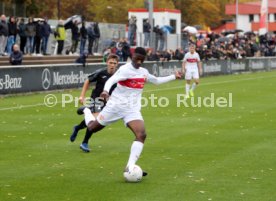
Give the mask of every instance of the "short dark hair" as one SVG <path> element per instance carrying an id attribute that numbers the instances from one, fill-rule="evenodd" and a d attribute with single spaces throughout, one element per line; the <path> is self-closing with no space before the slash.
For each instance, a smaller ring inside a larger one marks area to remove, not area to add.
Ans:
<path id="1" fill-rule="evenodd" d="M 106 61 L 111 60 L 109 59 L 114 59 L 118 62 L 119 61 L 119 57 L 115 54 L 109 54 Z"/>
<path id="2" fill-rule="evenodd" d="M 142 47 L 137 47 L 134 52 L 134 53 L 139 54 L 145 56 L 147 55 L 146 50 Z"/>

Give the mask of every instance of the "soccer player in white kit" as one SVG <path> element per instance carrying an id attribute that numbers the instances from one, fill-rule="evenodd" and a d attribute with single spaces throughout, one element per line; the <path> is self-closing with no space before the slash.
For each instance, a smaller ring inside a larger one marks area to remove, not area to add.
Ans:
<path id="1" fill-rule="evenodd" d="M 116 72 L 106 83 L 101 96 L 107 100 L 107 104 L 95 119 L 91 112 L 88 108 L 78 110 L 79 115 L 80 114 L 84 113 L 87 128 L 94 133 L 102 129 L 106 126 L 120 119 L 122 119 L 127 127 L 134 133 L 135 139 L 131 147 L 129 159 L 127 163 L 125 172 L 129 166 L 136 164 L 137 161 L 142 151 L 146 137 L 146 133 L 143 118 L 140 111 L 141 109 L 141 97 L 145 82 L 150 82 L 156 84 L 162 84 L 176 79 L 176 78 L 180 79 L 182 75 L 179 71 L 172 75 L 164 77 L 156 77 L 148 72 L 149 71 L 141 66 L 145 59 L 146 55 L 145 49 L 141 47 L 137 47 L 134 52 L 131 63 L 128 63 L 120 67 Z M 109 96 L 110 87 L 117 82 L 117 86 L 113 91 L 111 96 Z M 144 177 L 147 173 L 143 173 Z"/>
<path id="2" fill-rule="evenodd" d="M 185 54 L 182 65 L 182 73 L 185 74 L 186 86 L 186 92 L 185 97 L 188 98 L 191 96 L 194 96 L 194 91 L 196 87 L 199 83 L 199 73 L 202 74 L 202 66 L 200 60 L 200 58 L 198 54 L 195 50 L 195 45 L 190 43 L 189 52 Z M 191 84 L 191 80 L 194 79 L 194 81 L 192 85 Z"/>

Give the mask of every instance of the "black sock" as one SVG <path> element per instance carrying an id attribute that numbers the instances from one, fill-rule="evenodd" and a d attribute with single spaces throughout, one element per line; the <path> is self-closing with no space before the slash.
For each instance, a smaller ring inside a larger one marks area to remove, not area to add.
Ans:
<path id="1" fill-rule="evenodd" d="M 85 120 L 83 120 L 80 124 L 76 126 L 77 131 L 78 130 L 83 129 L 87 127 L 85 123 Z"/>
<path id="2" fill-rule="evenodd" d="M 86 133 L 84 138 L 83 143 L 87 143 L 88 145 L 88 142 L 91 137 L 93 133 L 93 132 L 88 129 L 86 129 Z"/>

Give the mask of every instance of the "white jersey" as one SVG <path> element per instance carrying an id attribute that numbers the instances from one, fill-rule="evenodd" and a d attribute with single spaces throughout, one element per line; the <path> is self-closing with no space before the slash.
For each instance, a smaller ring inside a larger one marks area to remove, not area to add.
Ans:
<path id="1" fill-rule="evenodd" d="M 141 67 L 137 69 L 133 67 L 132 63 L 127 63 L 119 68 L 113 76 L 109 78 L 105 85 L 104 90 L 109 92 L 110 89 L 113 84 L 117 83 L 117 86 L 112 93 L 108 101 L 106 106 L 109 108 L 113 108 L 119 112 L 122 110 L 126 111 L 140 111 L 141 107 L 141 97 L 145 82 L 150 82 L 155 84 L 159 84 L 171 81 L 177 78 L 173 75 L 164 77 L 157 77 L 149 73 L 147 69 Z"/>
<path id="2" fill-rule="evenodd" d="M 198 69 L 198 62 L 200 62 L 200 58 L 197 52 L 194 52 L 192 55 L 191 52 L 189 52 L 185 54 L 183 61 L 186 62 L 186 70 L 191 69 Z"/>

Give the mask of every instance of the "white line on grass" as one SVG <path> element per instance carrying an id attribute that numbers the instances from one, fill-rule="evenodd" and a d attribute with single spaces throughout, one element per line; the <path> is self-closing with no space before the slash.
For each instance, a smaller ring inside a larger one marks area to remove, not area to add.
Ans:
<path id="1" fill-rule="evenodd" d="M 200 86 L 215 85 L 217 84 L 230 83 L 244 81 L 260 79 L 268 78 L 272 78 L 276 77 L 276 76 L 261 76 L 252 78 L 237 79 L 225 81 L 216 82 L 204 83 L 200 84 Z M 0 112 L 1 111 L 16 109 L 28 108 L 32 107 L 45 106 L 45 104 L 43 103 L 37 103 L 39 104 L 27 105 L 22 105 L 11 107 L 4 108 L 0 108 Z M 184 85 L 182 86 L 172 87 L 160 89 L 148 90 L 143 91 L 146 93 L 150 92 L 163 91 L 182 88 L 184 87 Z M 58 101 L 57 104 L 62 103 L 61 101 Z"/>
<path id="2" fill-rule="evenodd" d="M 217 84 L 230 83 L 242 81 L 254 80 L 259 79 L 268 78 L 272 78 L 276 77 L 276 76 L 259 76 L 261 77 L 249 78 L 239 79 L 224 81 L 217 82 L 203 83 L 199 85 L 202 86 L 215 85 Z M 174 89 L 184 88 L 186 86 L 184 85 L 180 86 L 174 87 L 159 89 L 150 90 L 146 90 L 143 92 L 147 92 L 164 91 Z"/>

